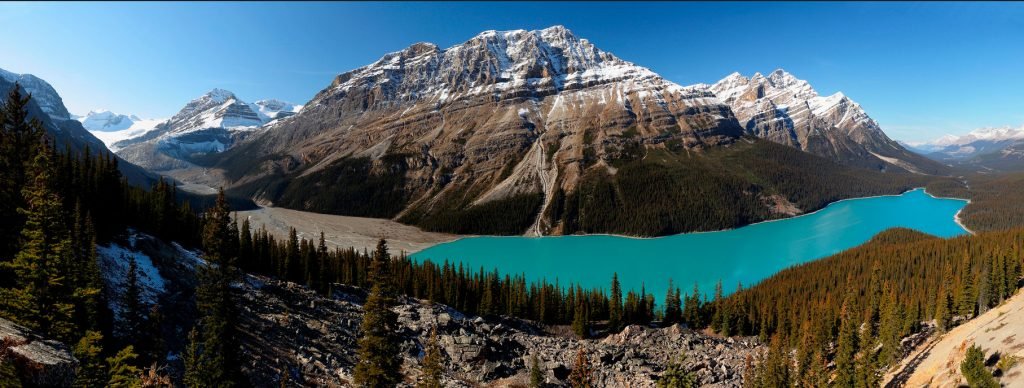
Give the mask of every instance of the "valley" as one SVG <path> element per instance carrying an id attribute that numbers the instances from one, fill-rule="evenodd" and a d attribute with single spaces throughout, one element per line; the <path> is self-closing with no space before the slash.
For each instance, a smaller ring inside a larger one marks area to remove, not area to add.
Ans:
<path id="1" fill-rule="evenodd" d="M 270 8 L 213 4 L 206 10 L 228 11 L 211 20 L 178 3 L 193 26 L 149 23 L 132 34 L 146 36 L 154 25 L 169 36 L 120 44 L 121 57 L 78 52 L 56 41 L 21 47 L 32 53 L 0 64 L 19 71 L 45 53 L 61 51 L 79 79 L 35 63 L 49 78 L 0 70 L 0 386 L 82 387 L 568 387 L 720 388 L 961 386 L 992 387 L 1024 384 L 1024 248 L 1024 127 L 986 127 L 929 141 L 896 141 L 938 132 L 908 123 L 908 116 L 941 128 L 960 128 L 947 110 L 971 119 L 1000 110 L 997 104 L 978 107 L 969 86 L 993 82 L 979 72 L 949 73 L 923 88 L 919 81 L 942 62 L 865 64 L 872 56 L 857 40 L 872 39 L 861 24 L 843 36 L 805 23 L 779 24 L 797 4 L 775 4 L 744 25 L 748 9 L 705 13 L 704 18 L 623 28 L 618 19 L 663 17 L 658 9 L 692 4 L 605 4 L 618 12 L 592 15 L 602 24 L 542 25 L 516 15 L 537 4 L 515 4 L 501 24 L 485 12 L 439 28 L 434 11 L 410 17 L 375 4 L 323 3 Z M 164 43 L 188 36 L 186 55 Z M 131 19 L 94 25 L 97 30 L 132 24 Z M 957 99 L 927 88 L 955 86 Z M 125 110 L 83 107 L 117 101 Z M 785 28 L 800 25 L 797 39 Z M 543 3 L 553 9 L 577 4 Z"/>

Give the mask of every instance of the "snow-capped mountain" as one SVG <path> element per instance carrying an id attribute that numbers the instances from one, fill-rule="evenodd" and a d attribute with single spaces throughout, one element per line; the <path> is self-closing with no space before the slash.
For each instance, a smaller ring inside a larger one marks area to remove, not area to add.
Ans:
<path id="1" fill-rule="evenodd" d="M 44 80 L 30 74 L 16 74 L 0 68 L 0 96 L 6 97 L 7 93 L 12 90 L 15 84 L 20 85 L 23 93 L 30 93 L 32 97 L 28 105 L 29 116 L 40 120 L 47 132 L 58 145 L 66 145 L 76 152 L 83 152 L 87 147 L 92 153 L 107 152 L 108 149 L 103 142 L 83 127 L 81 122 L 73 118 L 64 105 L 61 97 L 51 85 Z M 122 173 L 130 182 L 137 184 L 148 185 L 151 180 L 152 176 L 137 166 L 130 163 L 122 163 L 118 165 Z"/>
<path id="2" fill-rule="evenodd" d="M 17 83 L 28 92 L 32 94 L 33 101 L 38 105 L 40 109 L 52 119 L 56 121 L 71 120 L 70 114 L 64 105 L 62 99 L 55 89 L 47 82 L 31 74 L 18 74 L 0 69 L 0 77 L 11 83 Z"/>
<path id="3" fill-rule="evenodd" d="M 232 165 L 230 174 L 243 176 L 239 181 L 250 181 L 295 169 L 320 170 L 344 158 L 366 158 L 374 163 L 406 155 L 408 199 L 427 209 L 447 195 L 457 195 L 456 188 L 486 179 L 472 201 L 478 203 L 540 193 L 550 197 L 556 190 L 574 188 L 589 165 L 620 157 L 638 142 L 668 142 L 678 147 L 696 148 L 733 142 L 743 134 L 730 112 L 710 91 L 682 87 L 649 70 L 604 51 L 560 25 L 540 30 L 485 31 L 463 43 L 444 49 L 430 43 L 416 43 L 403 50 L 387 54 L 374 63 L 339 75 L 290 119 L 268 124 L 267 129 L 251 136 L 226 153 L 221 162 Z M 437 190 L 451 188 L 438 196 Z"/>
<path id="4" fill-rule="evenodd" d="M 274 99 L 267 99 L 265 100 L 260 100 L 250 104 L 250 107 L 257 112 L 263 121 L 266 122 L 291 116 L 297 113 L 302 109 L 302 105 L 298 105 Z"/>
<path id="5" fill-rule="evenodd" d="M 1016 127 L 1004 127 L 975 129 L 964 135 L 954 135 L 948 134 L 928 142 L 910 142 L 909 145 L 930 157 L 941 160 L 947 160 L 966 159 L 977 156 L 1002 151 L 1008 147 L 1024 142 L 1024 126 Z"/>
<path id="6" fill-rule="evenodd" d="M 758 72 L 749 78 L 734 72 L 713 85 L 707 86 L 717 96 L 730 105 L 739 122 L 749 133 L 779 143 L 788 145 L 845 163 L 867 167 L 885 169 L 894 167 L 913 172 L 935 173 L 940 166 L 907 150 L 887 136 L 861 106 L 840 92 L 827 96 L 821 96 L 807 81 L 799 79 L 781 68 L 765 76 Z"/>
<path id="7" fill-rule="evenodd" d="M 154 171 L 162 171 L 192 166 L 189 160 L 193 156 L 226 150 L 243 133 L 255 129 L 268 122 L 291 115 L 302 107 L 276 100 L 263 100 L 251 104 L 241 100 L 232 92 L 222 89 L 214 89 L 188 103 L 172 117 L 155 125 L 150 129 L 133 127 L 125 132 L 118 132 L 129 137 L 115 141 L 111 146 L 123 157 Z"/>
<path id="8" fill-rule="evenodd" d="M 74 118 L 80 121 L 87 130 L 92 131 L 103 131 L 105 132 L 118 131 L 130 128 L 135 122 L 142 121 L 138 116 L 119 114 L 106 110 L 97 110 L 91 111 L 85 115 L 79 116 L 76 115 Z"/>

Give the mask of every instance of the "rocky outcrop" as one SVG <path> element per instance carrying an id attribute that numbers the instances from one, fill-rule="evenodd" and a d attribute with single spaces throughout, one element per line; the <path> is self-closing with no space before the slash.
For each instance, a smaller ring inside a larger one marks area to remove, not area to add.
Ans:
<path id="1" fill-rule="evenodd" d="M 0 363 L 9 363 L 13 365 L 17 376 L 26 386 L 57 387 L 69 387 L 74 382 L 78 362 L 72 355 L 69 349 L 62 343 L 44 338 L 23 327 L 0 317 Z"/>
<path id="2" fill-rule="evenodd" d="M 527 383 L 531 356 L 538 357 L 547 384 L 565 386 L 577 351 L 584 348 L 595 371 L 596 386 L 651 387 L 671 360 L 685 353 L 685 367 L 694 372 L 701 386 L 724 387 L 741 387 L 746 357 L 761 349 L 755 340 L 715 337 L 676 326 L 665 328 L 628 327 L 620 333 L 600 339 L 582 340 L 548 333 L 547 328 L 525 321 L 503 317 L 489 318 L 467 316 L 446 306 L 402 297 L 397 310 L 400 322 L 406 386 L 413 385 L 419 376 L 419 366 L 430 331 L 436 327 L 445 360 L 444 384 L 451 387 L 507 386 Z M 253 382 L 267 386 L 276 385 L 285 374 L 293 384 L 324 386 L 346 385 L 351 379 L 365 293 L 361 290 L 338 285 L 333 299 L 324 298 L 299 285 L 251 276 L 238 288 L 242 297 L 240 320 L 242 327 L 246 373 Z"/>

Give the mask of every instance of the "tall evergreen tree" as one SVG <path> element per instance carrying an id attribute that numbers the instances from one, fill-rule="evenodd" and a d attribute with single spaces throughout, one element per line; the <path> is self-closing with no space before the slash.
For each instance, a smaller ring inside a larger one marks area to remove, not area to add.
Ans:
<path id="1" fill-rule="evenodd" d="M 531 355 L 530 370 L 530 388 L 540 388 L 544 383 L 544 379 L 543 372 L 540 367 L 538 358 L 535 354 Z"/>
<path id="2" fill-rule="evenodd" d="M 15 274 L 15 288 L 0 290 L 0 301 L 4 308 L 0 309 L 2 316 L 65 342 L 71 342 L 76 328 L 73 321 L 74 306 L 61 291 L 67 290 L 72 279 L 68 279 L 70 258 L 73 253 L 69 234 L 64 225 L 61 198 L 53 191 L 52 154 L 49 147 L 43 147 L 35 156 L 29 172 L 32 179 L 23 190 L 26 207 L 18 212 L 25 216 L 25 223 L 21 233 L 23 243 L 13 261 L 0 263 Z"/>
<path id="3" fill-rule="evenodd" d="M 418 388 L 439 388 L 443 387 L 442 380 L 443 364 L 441 348 L 438 342 L 437 329 L 435 326 L 431 331 L 425 351 L 425 355 L 422 362 L 422 379 L 417 385 Z"/>
<path id="4" fill-rule="evenodd" d="M 125 287 L 121 302 L 122 316 L 122 337 L 129 343 L 135 343 L 140 337 L 140 331 L 145 321 L 145 310 L 141 298 L 141 291 L 138 276 L 138 264 L 135 257 L 122 255 L 120 260 L 128 261 L 129 265 L 125 279 Z"/>
<path id="5" fill-rule="evenodd" d="M 608 330 L 611 332 L 617 332 L 621 329 L 622 323 L 622 314 L 623 306 L 621 286 L 616 273 L 613 273 L 613 276 L 610 289 L 609 304 L 609 311 Z"/>
<path id="6" fill-rule="evenodd" d="M 371 265 L 371 274 L 372 288 L 363 307 L 364 314 L 361 329 L 362 335 L 358 342 L 359 348 L 357 354 L 358 360 L 353 373 L 354 382 L 357 386 L 368 387 L 392 387 L 401 381 L 401 364 L 398 332 L 398 316 L 392 309 L 396 302 L 391 283 L 389 267 L 389 255 L 386 241 L 381 238 L 374 253 Z"/>
<path id="7" fill-rule="evenodd" d="M 138 386 L 140 378 L 141 372 L 138 367 L 134 366 L 133 363 L 137 356 L 134 352 L 133 347 L 129 345 L 112 357 L 107 358 L 107 361 L 110 377 L 106 385 L 109 388 L 133 388 Z"/>
<path id="8" fill-rule="evenodd" d="M 237 275 L 233 266 L 237 249 L 237 232 L 231 225 L 233 224 L 224 192 L 220 190 L 215 204 L 206 214 L 203 235 L 203 242 L 205 262 L 197 271 L 196 305 L 200 315 L 199 324 L 201 331 L 201 351 L 192 366 L 198 369 L 191 372 L 202 386 L 228 387 L 233 386 L 240 380 L 240 366 L 235 324 L 235 303 L 231 288 L 231 284 Z"/>
<path id="9" fill-rule="evenodd" d="M 576 388 L 590 388 L 594 387 L 593 376 L 593 370 L 588 356 L 584 348 L 582 346 L 577 352 L 572 369 L 569 376 L 569 382 L 571 387 Z"/>
<path id="10" fill-rule="evenodd" d="M 103 335 L 99 332 L 90 330 L 79 340 L 73 348 L 73 355 L 79 362 L 79 367 L 74 384 L 75 387 L 87 388 L 103 386 L 109 380 L 106 371 L 106 367 L 101 356 Z"/>

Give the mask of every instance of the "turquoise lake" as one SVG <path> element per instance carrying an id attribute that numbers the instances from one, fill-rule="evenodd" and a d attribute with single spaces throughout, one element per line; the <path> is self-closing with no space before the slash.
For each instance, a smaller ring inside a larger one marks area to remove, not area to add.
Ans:
<path id="1" fill-rule="evenodd" d="M 551 282 L 557 279 L 562 286 L 571 283 L 607 289 L 613 273 L 618 273 L 624 292 L 630 289 L 639 290 L 643 281 L 647 293 L 652 293 L 659 302 L 663 299 L 670 277 L 684 293 L 690 292 L 695 282 L 706 296 L 720 279 L 727 294 L 734 291 L 738 283 L 749 286 L 787 267 L 828 256 L 862 244 L 881 231 L 894 227 L 904 227 L 941 237 L 951 237 L 969 233 L 955 222 L 955 215 L 967 204 L 966 200 L 934 198 L 920 188 L 899 195 L 852 199 L 833 203 L 817 212 L 787 219 L 765 222 L 725 231 L 681 234 L 656 238 L 634 238 L 602 235 L 539 237 L 469 237 L 431 247 L 411 255 L 417 260 L 461 262 L 473 269 L 497 270 L 502 274 L 526 274 L 528 281 L 544 278 Z"/>

